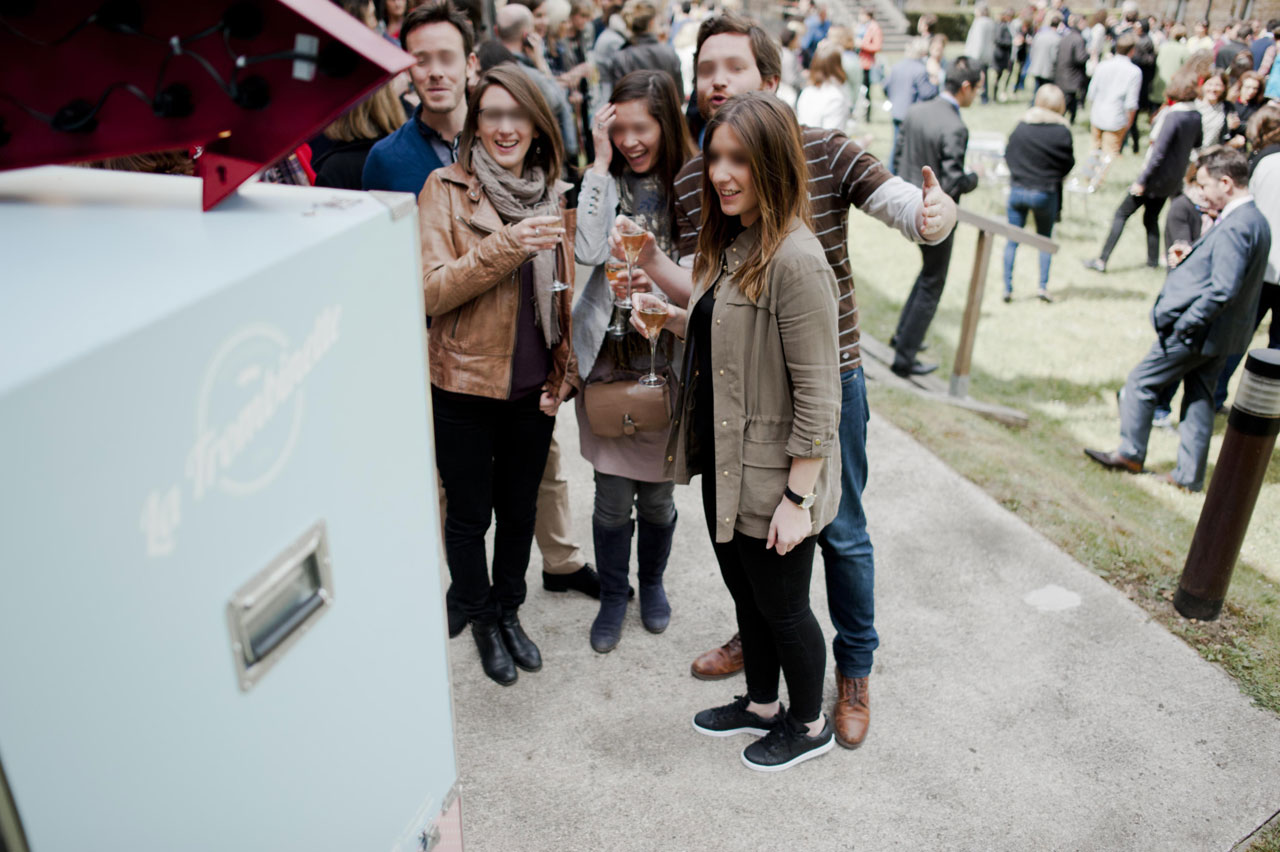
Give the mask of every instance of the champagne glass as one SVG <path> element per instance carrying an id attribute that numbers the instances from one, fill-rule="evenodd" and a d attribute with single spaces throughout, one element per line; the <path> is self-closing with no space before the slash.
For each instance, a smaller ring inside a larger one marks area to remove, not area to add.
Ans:
<path id="1" fill-rule="evenodd" d="M 656 346 L 660 333 L 668 318 L 668 299 L 662 292 L 655 290 L 650 292 L 636 293 L 633 297 L 638 316 L 646 330 L 650 346 L 651 357 L 649 373 L 638 380 L 640 384 L 649 387 L 662 387 L 667 383 L 664 377 L 656 373 Z"/>
<path id="2" fill-rule="evenodd" d="M 554 293 L 563 292 L 569 289 L 569 285 L 562 279 L 564 269 L 566 268 L 563 261 L 562 244 L 558 244 L 555 249 L 556 255 L 556 273 L 549 290 Z"/>
<path id="3" fill-rule="evenodd" d="M 622 273 L 628 269 L 628 265 L 626 261 L 610 256 L 605 263 L 605 270 L 608 286 L 615 295 L 614 302 L 614 310 L 612 320 L 606 331 L 608 336 L 615 339 L 625 337 L 628 332 L 628 324 L 627 317 L 631 306 L 630 302 L 619 299 L 616 295 L 616 286 L 620 281 Z"/>
<path id="4" fill-rule="evenodd" d="M 624 219 L 619 228 L 622 247 L 627 260 L 628 283 L 626 294 L 626 298 L 618 301 L 619 306 L 631 307 L 631 298 L 630 282 L 633 276 L 633 268 L 641 250 L 645 244 L 648 235 L 646 231 L 630 219 Z"/>

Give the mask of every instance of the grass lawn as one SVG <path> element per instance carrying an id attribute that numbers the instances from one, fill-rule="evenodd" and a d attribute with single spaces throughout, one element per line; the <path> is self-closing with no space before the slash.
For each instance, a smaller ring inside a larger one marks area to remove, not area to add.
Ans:
<path id="1" fill-rule="evenodd" d="M 1221 664 L 1260 705 L 1280 713 L 1280 462 L 1273 456 L 1221 619 L 1212 623 L 1187 622 L 1170 605 L 1203 501 L 1152 479 L 1106 472 L 1083 456 L 1082 447 L 1114 448 L 1119 442 L 1115 393 L 1154 338 L 1148 314 L 1165 272 L 1145 268 L 1145 238 L 1140 213 L 1131 218 L 1105 275 L 1084 269 L 1081 261 L 1096 256 L 1123 192 L 1139 171 L 1140 158 L 1128 153 L 1112 167 L 1105 189 L 1088 200 L 1087 216 L 1081 196 L 1070 196 L 1054 237 L 1062 247 L 1053 260 L 1049 287 L 1057 302 L 1048 305 L 1035 299 L 1039 256 L 1025 249 L 1018 252 L 1012 304 L 1001 302 L 1003 240 L 996 240 L 979 327 L 970 393 L 976 398 L 1021 409 L 1032 417 L 1029 428 L 1006 428 L 977 415 L 872 383 L 869 393 L 873 410 L 908 432 L 1085 565 L 1117 587 L 1211 661 Z M 850 221 L 851 253 L 864 332 L 888 341 L 920 265 L 920 252 L 868 218 L 854 214 Z M 952 259 L 949 282 L 927 340 L 932 346 L 923 358 L 942 362 L 941 375 L 950 374 L 972 265 L 976 230 L 961 225 Z M 1010 132 L 1028 104 L 975 105 L 963 112 L 972 134 Z M 1172 469 L 1176 460 L 1177 432 L 1155 429 L 1146 465 L 1158 472 Z M 1004 219 L 1004 195 L 998 186 L 983 186 L 962 200 L 967 209 Z M 890 133 L 887 115 L 876 108 L 872 151 L 887 160 Z M 1075 131 L 1077 160 L 1083 162 L 1091 148 L 1083 114 Z M 1226 417 L 1220 417 L 1210 452 L 1210 476 L 1221 444 Z"/>

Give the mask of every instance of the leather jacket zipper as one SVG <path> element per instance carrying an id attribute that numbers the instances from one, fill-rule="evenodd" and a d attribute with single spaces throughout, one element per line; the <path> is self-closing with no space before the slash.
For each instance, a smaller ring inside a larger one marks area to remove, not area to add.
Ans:
<path id="1" fill-rule="evenodd" d="M 493 231 L 474 221 L 474 219 L 466 217 L 460 214 L 456 214 L 456 219 L 480 233 L 487 235 L 491 235 Z M 456 339 L 461 316 L 461 305 L 455 312 L 455 316 L 452 328 L 451 336 Z"/>
<path id="2" fill-rule="evenodd" d="M 511 348 L 512 355 L 506 395 L 510 397 L 514 384 L 515 361 L 523 298 L 523 288 L 521 278 L 522 263 L 516 270 L 513 276 L 515 280 L 517 313 L 512 329 Z"/>

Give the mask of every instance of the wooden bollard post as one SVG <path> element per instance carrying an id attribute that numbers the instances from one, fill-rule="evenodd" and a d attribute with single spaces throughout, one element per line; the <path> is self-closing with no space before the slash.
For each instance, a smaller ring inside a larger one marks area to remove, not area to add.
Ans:
<path id="1" fill-rule="evenodd" d="M 1178 612 L 1189 619 L 1214 620 L 1219 616 L 1236 562 L 1280 431 L 1280 350 L 1258 349 L 1249 354 L 1228 421 L 1228 427 L 1173 603 Z"/>

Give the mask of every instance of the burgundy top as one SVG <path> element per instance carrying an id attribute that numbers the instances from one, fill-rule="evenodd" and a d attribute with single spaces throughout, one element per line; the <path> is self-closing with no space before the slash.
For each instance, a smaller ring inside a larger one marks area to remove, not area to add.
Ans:
<path id="1" fill-rule="evenodd" d="M 509 399 L 516 400 L 542 390 L 552 369 L 551 353 L 547 346 L 545 337 L 536 320 L 537 307 L 535 297 L 532 261 L 526 261 L 519 269 L 520 291 L 516 329 L 516 338 L 512 363 L 512 378 Z"/>

